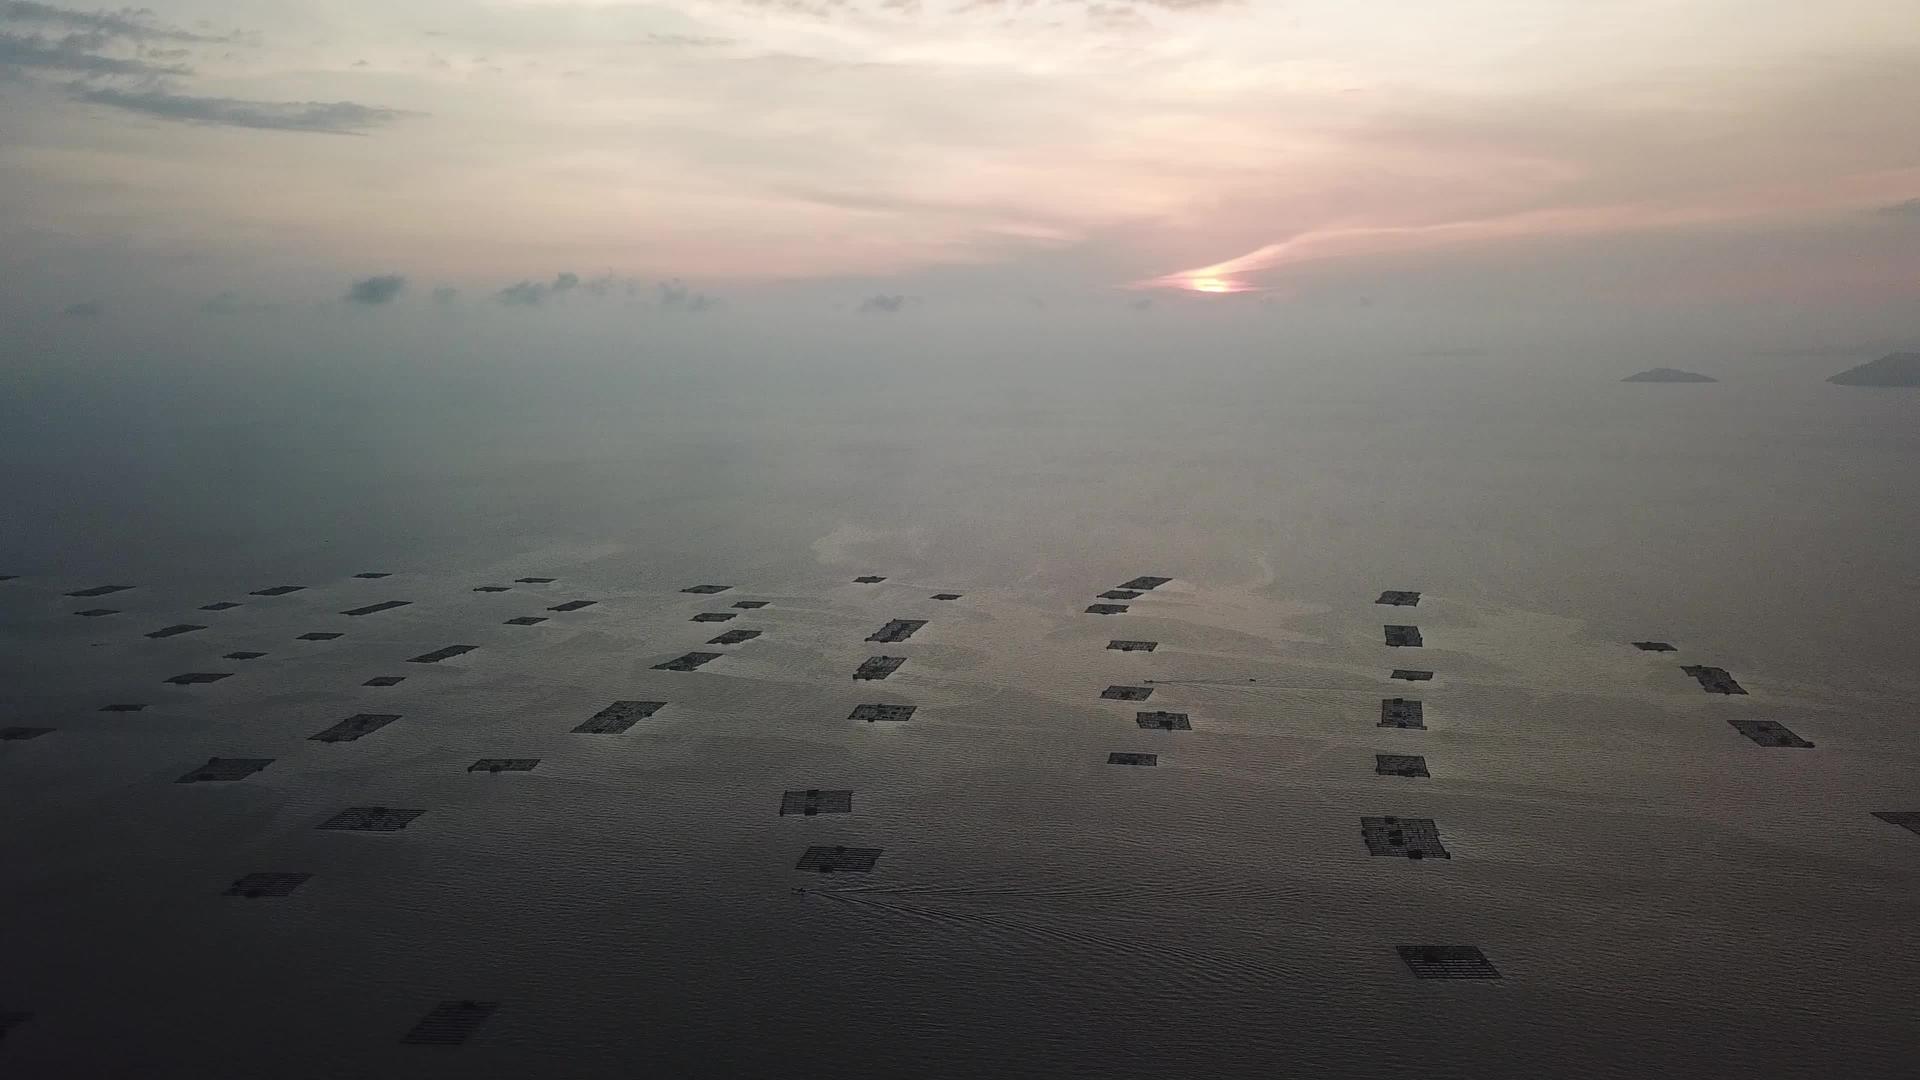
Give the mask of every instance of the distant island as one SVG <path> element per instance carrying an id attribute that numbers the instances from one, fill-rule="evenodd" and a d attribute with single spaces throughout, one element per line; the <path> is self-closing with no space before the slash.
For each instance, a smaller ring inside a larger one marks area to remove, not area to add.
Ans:
<path id="1" fill-rule="evenodd" d="M 1694 383 L 1713 383 L 1719 380 L 1701 374 L 1670 368 L 1656 368 L 1636 373 L 1625 378 L 1623 382 Z"/>
<path id="2" fill-rule="evenodd" d="M 1894 387 L 1920 387 L 1920 352 L 1897 352 L 1855 367 L 1830 377 L 1827 382 L 1844 385 Z"/>

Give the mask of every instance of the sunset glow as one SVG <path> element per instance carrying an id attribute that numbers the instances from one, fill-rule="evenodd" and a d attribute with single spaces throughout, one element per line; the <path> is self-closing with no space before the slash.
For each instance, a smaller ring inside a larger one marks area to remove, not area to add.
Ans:
<path id="1" fill-rule="evenodd" d="M 230 291 L 254 304 L 297 302 L 317 280 L 399 273 L 415 281 L 407 296 L 538 307 L 543 300 L 650 297 L 677 280 L 720 292 L 1104 296 L 1121 289 L 1192 297 L 1384 290 L 1386 277 L 1417 296 L 1478 281 L 1554 291 L 1565 281 L 1647 284 L 1647 267 L 1682 277 L 1681 295 L 1825 301 L 1840 280 L 1851 297 L 1911 297 L 1920 271 L 1920 160 L 1906 131 L 1920 102 L 1920 39 L 1909 0 L 1842 0 L 1824 7 L 1711 0 L 1659 5 L 1662 21 L 1556 0 L 1533 22 L 1492 0 L 1446 0 L 1382 23 L 1392 5 L 1153 0 L 985 5 L 958 0 L 714 3 L 709 0 L 437 0 L 424 13 L 368 0 L 161 0 L 108 20 L 76 0 L 0 3 L 0 78 L 8 97 L 0 157 L 0 265 L 16 284 L 0 316 L 166 293 L 192 308 Z M 1756 277 L 1755 252 L 1792 251 L 1777 275 Z M 748 107 L 777 86 L 779 109 Z"/>

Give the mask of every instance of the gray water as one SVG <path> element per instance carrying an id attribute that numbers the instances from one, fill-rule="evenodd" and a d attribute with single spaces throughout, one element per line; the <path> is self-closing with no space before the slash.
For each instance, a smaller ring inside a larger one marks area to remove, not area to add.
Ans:
<path id="1" fill-rule="evenodd" d="M 960 344 L 794 366 L 737 353 L 619 363 L 221 366 L 20 375 L 3 413 L 8 523 L 0 533 L 1 723 L 58 730 L 0 746 L 0 1009 L 34 1013 L 0 1041 L 0 1067 L 18 1076 L 994 1076 L 1897 1077 L 1914 1071 L 1920 839 L 1870 814 L 1920 808 L 1914 617 L 1920 602 L 1920 397 L 1823 385 L 1818 366 L 1754 362 L 1717 386 L 1620 385 L 1642 363 L 1205 353 L 1162 364 L 1045 363 L 1044 349 L 980 360 Z M 1382 813 L 1435 818 L 1451 860 L 1369 858 L 1358 819 Z M 442 999 L 498 1000 L 499 1011 L 461 1048 L 402 1045 L 407 1029 Z M 1403 944 L 1479 945 L 1502 979 L 1418 981 L 1394 953 Z M 314 825 L 355 804 L 426 809 L 402 833 L 339 833 Z M 872 874 L 807 875 L 793 865 L 809 844 L 883 847 Z M 785 789 L 852 788 L 850 816 L 778 817 Z M 696 673 L 652 669 L 731 627 L 765 631 Z M 618 699 L 670 702 L 621 736 L 569 730 Z M 1097 593 L 1143 573 L 1174 579 L 1115 617 L 1083 614 Z M 251 871 L 313 873 L 291 897 L 247 900 L 220 893 Z M 210 756 L 276 759 L 237 783 L 172 784 Z M 306 737 L 359 711 L 402 715 L 362 740 L 328 745 Z M 1778 719 L 1816 748 L 1759 748 L 1726 720 Z M 1377 729 L 1379 698 L 1423 699 L 1427 731 Z M 1678 666 L 1727 667 L 1751 695 L 1706 695 Z M 1375 776 L 1374 753 L 1425 754 L 1431 779 Z M 906 724 L 849 721 L 858 703 L 917 704 Z M 1188 711 L 1192 732 L 1140 730 L 1137 708 Z M 902 645 L 863 640 L 889 618 L 930 620 Z M 533 773 L 467 773 L 476 758 L 540 757 Z M 879 652 L 909 659 L 884 683 L 848 678 Z M 1424 649 L 1384 648 L 1382 623 L 1418 623 Z M 722 625 L 688 621 L 744 598 L 771 602 Z M 1147 704 L 1101 700 L 1104 686 L 1150 681 Z M 431 667 L 405 659 L 453 642 L 480 648 Z M 1380 589 L 1422 589 L 1417 609 L 1375 606 Z M 1105 765 L 1110 751 L 1158 752 L 1154 769 Z M 185 671 L 235 672 L 211 686 L 165 685 Z M 1107 651 L 1109 638 L 1159 640 L 1151 655 Z M 62 594 L 105 582 L 139 587 L 95 600 Z M 412 605 L 354 619 L 342 610 L 390 598 Z M 1390 682 L 1391 667 L 1433 668 L 1433 683 Z M 178 621 L 209 628 L 162 641 L 142 635 Z"/>

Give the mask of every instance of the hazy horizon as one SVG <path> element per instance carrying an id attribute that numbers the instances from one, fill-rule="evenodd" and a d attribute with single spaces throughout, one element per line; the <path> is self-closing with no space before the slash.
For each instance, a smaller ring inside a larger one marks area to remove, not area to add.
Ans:
<path id="1" fill-rule="evenodd" d="M 226 322 L 275 311 L 508 307 L 547 319 L 629 309 L 810 323 L 857 315 L 1015 318 L 1042 308 L 1069 331 L 1172 306 L 1199 318 L 1233 321 L 1259 311 L 1273 334 L 1396 325 L 1406 349 L 1502 347 L 1510 323 L 1533 348 L 1569 341 L 1626 349 L 1650 329 L 1721 352 L 1912 344 L 1920 265 L 1920 156 L 1906 127 L 1920 107 L 1920 28 L 1904 0 L 1848 0 L 1816 7 L 1663 0 L 1611 6 L 1460 0 L 1425 7 L 1214 0 L 1019 3 L 511 0 L 394 5 L 182 0 L 121 12 L 12 0 L 0 8 L 0 316 L 32 341 L 152 338 L 187 348 Z"/>

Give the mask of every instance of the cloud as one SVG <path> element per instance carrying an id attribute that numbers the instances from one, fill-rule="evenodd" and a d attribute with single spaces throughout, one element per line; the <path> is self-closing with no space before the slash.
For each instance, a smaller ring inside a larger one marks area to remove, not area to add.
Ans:
<path id="1" fill-rule="evenodd" d="M 76 35 L 55 41 L 40 37 L 0 32 L 0 70 L 10 70 L 17 75 L 23 69 L 62 71 L 92 76 L 130 75 L 147 76 L 188 74 L 190 69 L 175 65 L 156 65 L 143 60 L 106 55 L 99 51 L 103 42 L 85 35 Z"/>
<path id="2" fill-rule="evenodd" d="M 649 45 L 694 48 L 712 48 L 732 45 L 738 43 L 732 38 L 719 36 L 653 32 L 647 34 L 643 40 Z"/>
<path id="3" fill-rule="evenodd" d="M 499 290 L 495 295 L 495 299 L 502 304 L 511 305 L 534 306 L 543 302 L 548 290 L 546 285 L 529 281 L 523 281 Z"/>
<path id="4" fill-rule="evenodd" d="M 550 284 L 525 280 L 499 290 L 495 295 L 496 301 L 507 305 L 530 306 L 540 305 L 550 296 L 564 294 L 579 287 L 582 279 L 574 272 L 559 272 Z M 589 284 L 588 291 L 596 296 L 604 295 L 606 290 L 597 288 L 597 282 Z"/>
<path id="5" fill-rule="evenodd" d="M 395 299 L 404 289 L 407 278 L 398 274 L 373 276 L 353 282 L 345 296 L 346 301 L 363 305 L 383 305 Z"/>
<path id="6" fill-rule="evenodd" d="M 190 50 L 182 47 L 155 47 L 155 43 L 233 43 L 235 37 L 204 34 L 163 23 L 143 8 L 114 11 L 77 11 L 31 0 L 0 0 L 0 51 L 0 78 L 34 79 L 78 101 L 179 122 L 257 129 L 317 133 L 358 133 L 409 115 L 399 110 L 347 101 L 262 101 L 194 95 L 186 80 L 195 70 L 183 62 Z"/>
<path id="7" fill-rule="evenodd" d="M 154 20 L 149 11 L 129 9 L 117 12 L 75 11 L 29 0 L 0 0 L 0 24 L 11 28 L 0 32 L 0 74 L 19 76 L 28 70 L 69 72 L 92 78 L 135 76 L 150 78 L 190 74 L 191 69 L 180 64 L 152 62 L 184 58 L 185 49 L 159 49 L 142 47 L 153 41 L 208 42 L 220 39 L 171 27 Z"/>
<path id="8" fill-rule="evenodd" d="M 160 40 L 212 42 L 227 39 L 184 30 L 155 22 L 150 11 L 143 9 L 124 9 L 118 12 L 76 11 L 30 0 L 0 0 L 0 21 L 17 21 L 82 32 L 103 37 L 141 41 Z"/>
<path id="9" fill-rule="evenodd" d="M 606 273 L 587 280 L 572 272 L 560 272 L 549 282 L 525 280 L 499 290 L 493 295 L 496 301 L 506 305 L 537 306 L 549 299 L 571 295 L 586 297 L 595 302 L 620 295 L 633 302 L 640 296 L 640 284 L 635 280 Z M 718 299 L 689 291 L 684 282 L 676 279 L 658 284 L 660 307 L 693 311 L 704 311 L 720 305 Z"/>
<path id="10" fill-rule="evenodd" d="M 77 97 L 87 102 L 105 105 L 160 118 L 192 123 L 295 132 L 357 134 L 366 129 L 381 126 L 408 114 L 402 111 L 350 102 L 274 102 L 184 95 L 158 90 L 130 91 L 102 88 L 79 91 Z"/>
<path id="11" fill-rule="evenodd" d="M 1127 306 L 1133 310 L 1139 312 L 1145 312 L 1151 310 L 1154 302 L 1152 298 L 1139 298 L 1129 302 Z"/>
<path id="12" fill-rule="evenodd" d="M 71 318 L 89 320 L 99 317 L 104 311 L 103 305 L 99 301 L 90 300 L 72 304 L 63 309 L 62 315 Z"/>
<path id="13" fill-rule="evenodd" d="M 1898 203 L 1882 207 L 1876 211 L 1879 215 L 1898 218 L 1905 218 L 1920 221 L 1920 198 L 1915 198 Z"/>
<path id="14" fill-rule="evenodd" d="M 774 13 L 780 16 L 826 21 L 842 20 L 864 26 L 890 22 L 913 25 L 929 23 L 942 28 L 964 28 L 985 25 L 1003 28 L 1018 24 L 1057 31 L 1074 28 L 1071 16 L 1079 12 L 1092 27 L 1108 30 L 1136 29 L 1151 26 L 1147 13 L 1176 16 L 1241 6 L 1241 0 L 1023 0 L 1017 3 L 1000 0 L 734 0 L 740 8 Z"/>
<path id="15" fill-rule="evenodd" d="M 658 288 L 661 307 L 671 309 L 682 309 L 692 312 L 703 312 L 719 306 L 719 300 L 710 296 L 690 291 L 687 285 L 678 278 L 659 283 Z"/>
<path id="16" fill-rule="evenodd" d="M 896 313 L 907 303 L 908 297 L 897 294 L 876 294 L 865 299 L 859 304 L 857 310 L 864 313 Z"/>

